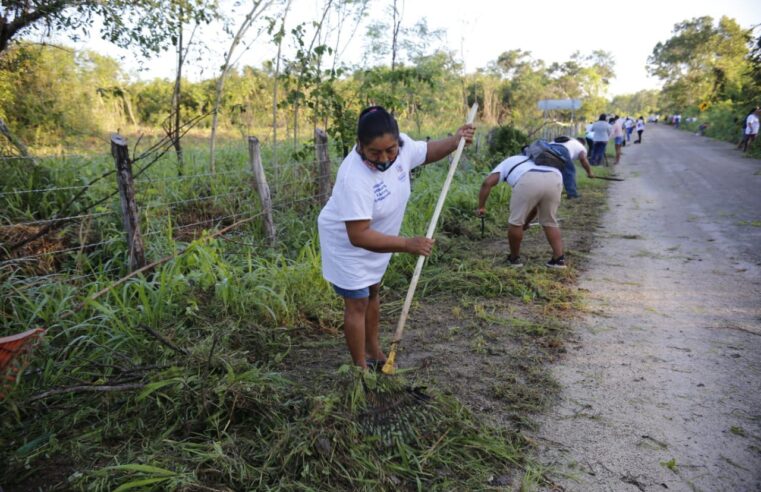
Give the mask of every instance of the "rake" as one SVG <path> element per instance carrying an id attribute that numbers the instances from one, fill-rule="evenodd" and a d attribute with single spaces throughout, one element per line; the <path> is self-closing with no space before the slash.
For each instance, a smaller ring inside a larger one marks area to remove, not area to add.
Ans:
<path id="1" fill-rule="evenodd" d="M 624 179 L 622 178 L 613 177 L 609 176 L 593 176 L 593 179 L 598 179 L 610 181 L 618 181 L 616 182 L 624 181 Z"/>
<path id="2" fill-rule="evenodd" d="M 383 374 L 394 374 L 395 370 L 395 361 L 398 347 L 400 343 L 404 330 L 406 321 L 414 294 L 426 257 L 424 256 L 419 256 L 409 288 L 405 300 L 396 331 L 392 340 L 389 354 L 387 360 L 382 369 Z M 449 167 L 449 171 L 440 194 L 426 234 L 426 238 L 431 239 L 435 230 L 440 215 L 450 186 L 465 145 L 465 139 L 461 137 L 453 159 Z M 469 112 L 467 118 L 467 123 L 470 124 L 474 121 L 478 105 L 474 103 Z"/>

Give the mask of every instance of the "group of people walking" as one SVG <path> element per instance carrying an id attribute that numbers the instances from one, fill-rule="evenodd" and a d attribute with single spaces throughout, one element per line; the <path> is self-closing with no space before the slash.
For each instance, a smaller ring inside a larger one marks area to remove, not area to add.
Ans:
<path id="1" fill-rule="evenodd" d="M 439 161 L 457 148 L 460 138 L 471 144 L 475 130 L 473 125 L 467 124 L 459 128 L 454 135 L 441 140 L 417 141 L 400 132 L 395 117 L 379 106 L 372 106 L 361 113 L 357 122 L 357 143 L 340 165 L 331 197 L 320 213 L 318 223 L 323 275 L 344 302 L 344 335 L 353 363 L 363 368 L 380 369 L 387 361 L 379 342 L 380 303 L 379 288 L 393 252 L 427 256 L 431 254 L 436 240 L 423 237 L 404 237 L 399 234 L 411 190 L 410 173 L 416 167 Z M 508 232 L 509 253 L 506 263 L 513 267 L 522 267 L 520 250 L 524 232 L 535 218 L 541 225 L 553 253 L 546 263 L 547 268 L 566 269 L 563 245 L 556 215 L 564 186 L 569 197 L 577 197 L 575 182 L 575 168 L 571 160 L 563 169 L 537 165 L 530 156 L 508 156 L 487 175 L 479 191 L 476 215 L 483 216 L 486 211 L 486 203 L 493 187 L 502 182 L 512 187 Z M 569 158 L 579 160 L 589 177 L 594 177 L 582 139 L 560 137 L 553 143 L 566 149 Z"/>
<path id="2" fill-rule="evenodd" d="M 614 164 L 618 164 L 622 155 L 622 148 L 627 142 L 631 142 L 633 132 L 637 131 L 637 140 L 634 141 L 635 144 L 641 144 L 645 126 L 644 118 L 641 115 L 636 121 L 629 117 L 621 118 L 616 115 L 609 117 L 605 114 L 601 114 L 596 122 L 587 125 L 585 138 L 589 149 L 590 156 L 589 160 L 592 165 L 600 165 L 607 161 L 605 153 L 608 142 L 613 138 L 616 155 Z"/>

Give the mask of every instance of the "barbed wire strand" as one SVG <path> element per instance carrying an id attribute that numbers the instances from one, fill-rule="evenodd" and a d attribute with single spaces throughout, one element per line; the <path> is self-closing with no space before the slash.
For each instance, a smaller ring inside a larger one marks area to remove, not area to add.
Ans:
<path id="1" fill-rule="evenodd" d="M 68 252 L 80 250 L 108 244 L 123 240 L 123 238 L 113 238 L 108 240 L 96 243 L 92 243 L 64 249 L 40 253 L 32 255 L 28 255 L 23 257 L 0 261 L 0 266 L 8 264 L 17 263 L 50 255 L 56 255 Z"/>
<path id="2" fill-rule="evenodd" d="M 109 215 L 115 215 L 118 213 L 114 211 L 108 212 L 101 212 L 89 214 L 83 214 L 71 216 L 57 218 L 51 219 L 43 219 L 24 222 L 19 222 L 5 225 L 0 227 L 5 227 L 28 226 L 46 224 L 58 222 L 63 221 L 72 221 L 78 219 L 85 218 L 89 218 L 102 216 Z"/>

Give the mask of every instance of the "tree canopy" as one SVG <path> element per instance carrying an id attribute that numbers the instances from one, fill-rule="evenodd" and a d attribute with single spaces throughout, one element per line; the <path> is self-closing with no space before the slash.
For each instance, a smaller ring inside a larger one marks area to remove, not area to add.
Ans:
<path id="1" fill-rule="evenodd" d="M 197 23 L 208 23 L 217 13 L 217 0 L 106 0 L 3 0 L 0 18 L 0 53 L 6 51 L 12 42 L 37 30 L 49 33 L 61 33 L 75 40 L 88 33 L 98 16 L 102 21 L 100 36 L 120 47 L 139 47 L 143 56 L 149 56 L 166 48 L 167 42 L 176 43 L 174 26 L 181 22 L 193 21 Z"/>
<path id="2" fill-rule="evenodd" d="M 657 43 L 648 61 L 648 68 L 650 73 L 664 80 L 663 98 L 666 108 L 683 111 L 686 107 L 697 107 L 702 103 L 711 103 L 723 99 L 738 98 L 743 88 L 744 80 L 749 68 L 748 60 L 750 31 L 740 27 L 736 21 L 724 16 L 715 24 L 712 17 L 705 16 L 684 21 L 675 25 L 672 37 L 665 41 Z"/>

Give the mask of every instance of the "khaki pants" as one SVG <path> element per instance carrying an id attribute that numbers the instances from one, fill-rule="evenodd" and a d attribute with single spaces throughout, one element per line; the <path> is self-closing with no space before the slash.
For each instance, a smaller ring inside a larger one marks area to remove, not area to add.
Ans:
<path id="1" fill-rule="evenodd" d="M 557 211 L 560 203 L 563 186 L 561 176 L 554 172 L 546 172 L 528 171 L 520 177 L 519 181 L 513 189 L 510 201 L 510 209 L 509 224 L 517 226 L 524 226 L 529 213 L 537 206 L 537 219 L 542 226 L 549 227 L 558 227 L 557 216 Z"/>

